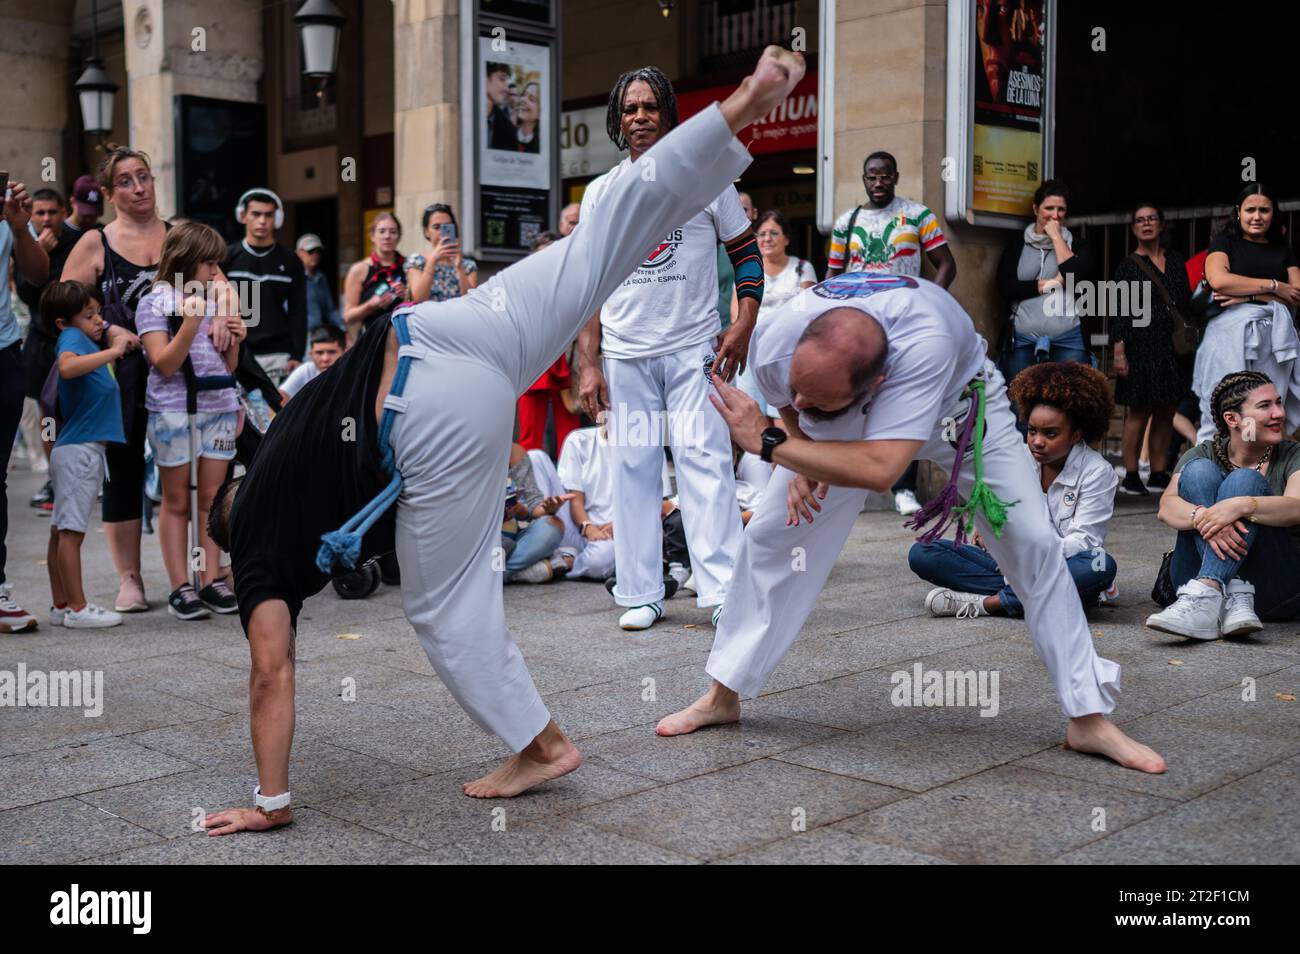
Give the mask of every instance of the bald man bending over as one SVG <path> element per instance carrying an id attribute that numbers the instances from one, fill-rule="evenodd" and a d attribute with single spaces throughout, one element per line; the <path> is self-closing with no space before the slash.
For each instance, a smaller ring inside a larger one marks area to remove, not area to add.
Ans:
<path id="1" fill-rule="evenodd" d="M 816 601 L 864 503 L 866 490 L 886 491 L 914 458 L 933 460 L 954 475 L 948 491 L 919 514 L 915 525 L 934 519 L 936 535 L 951 516 L 958 498 L 965 501 L 987 548 L 1024 604 L 1032 640 L 1050 675 L 1068 721 L 1066 740 L 1071 749 L 1107 756 L 1123 766 L 1151 773 L 1165 772 L 1165 762 L 1155 751 L 1134 741 L 1106 719 L 1119 688 L 1119 665 L 1099 657 L 1061 551 L 1031 457 L 1017 430 L 1004 384 L 971 320 L 952 296 L 932 282 L 901 275 L 856 273 L 832 278 L 801 293 L 755 330 L 749 362 L 767 402 L 779 408 L 789 434 L 768 425 L 757 403 L 715 377 L 715 403 L 739 446 L 777 464 L 767 491 L 747 528 L 706 670 L 715 682 L 693 705 L 660 721 L 656 732 L 669 737 L 740 719 L 740 695 L 756 696 L 793 642 Z M 806 562 L 802 569 L 792 569 L 796 553 Z M 982 457 L 975 453 L 983 424 Z"/>

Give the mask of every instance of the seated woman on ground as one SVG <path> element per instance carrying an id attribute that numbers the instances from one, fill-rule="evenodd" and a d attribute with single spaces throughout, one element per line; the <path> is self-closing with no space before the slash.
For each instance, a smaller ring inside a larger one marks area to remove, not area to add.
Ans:
<path id="1" fill-rule="evenodd" d="M 1106 375 L 1082 363 L 1050 362 L 1031 365 L 1012 381 L 1009 391 L 1022 419 L 1028 421 L 1027 445 L 1038 467 L 1050 515 L 1061 541 L 1061 551 L 1085 608 L 1091 607 L 1110 588 L 1117 571 L 1115 560 L 1102 549 L 1113 508 L 1118 477 L 1110 463 L 1089 445 L 1105 436 L 1114 407 Z M 913 544 L 908 557 L 912 572 L 936 586 L 926 596 L 926 608 L 932 615 L 965 618 L 997 614 L 1020 618 L 1024 608 L 976 534 L 974 545 L 943 541 Z"/>
<path id="2" fill-rule="evenodd" d="M 1178 532 L 1169 572 L 1178 595 L 1175 603 L 1148 618 L 1145 625 L 1157 631 L 1206 640 L 1263 630 L 1262 620 L 1281 621 L 1300 619 L 1300 443 L 1286 439 L 1284 402 L 1270 379 L 1260 372 L 1244 371 L 1226 375 L 1212 391 L 1210 403 L 1217 432 L 1213 439 L 1198 444 L 1183 455 L 1160 502 L 1159 519 Z"/>

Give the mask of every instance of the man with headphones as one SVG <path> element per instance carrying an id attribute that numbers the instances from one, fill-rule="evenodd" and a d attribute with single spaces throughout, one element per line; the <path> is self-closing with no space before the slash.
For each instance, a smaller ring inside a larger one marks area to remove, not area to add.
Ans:
<path id="1" fill-rule="evenodd" d="M 241 195 L 235 210 L 236 218 L 244 227 L 244 237 L 229 246 L 222 267 L 224 274 L 240 290 L 242 303 L 252 305 L 245 345 L 277 386 L 302 362 L 306 348 L 307 326 L 307 290 L 305 270 L 294 252 L 274 242 L 274 231 L 284 225 L 284 210 L 280 198 L 268 188 L 256 187 Z"/>

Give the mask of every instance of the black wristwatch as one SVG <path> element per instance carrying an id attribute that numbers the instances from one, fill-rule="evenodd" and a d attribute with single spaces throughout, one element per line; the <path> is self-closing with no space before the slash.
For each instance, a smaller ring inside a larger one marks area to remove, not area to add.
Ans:
<path id="1" fill-rule="evenodd" d="M 776 426 L 772 426 L 765 429 L 762 433 L 762 443 L 760 457 L 764 462 L 771 463 L 773 451 L 787 439 L 789 435 L 786 431 Z"/>

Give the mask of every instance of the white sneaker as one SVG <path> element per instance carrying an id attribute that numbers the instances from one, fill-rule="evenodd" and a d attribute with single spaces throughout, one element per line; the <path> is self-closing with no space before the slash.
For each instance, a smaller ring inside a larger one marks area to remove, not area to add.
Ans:
<path id="1" fill-rule="evenodd" d="M 121 615 L 114 611 L 105 609 L 91 603 L 87 604 L 81 611 L 67 610 L 62 624 L 67 628 L 105 628 L 120 625 L 122 621 Z"/>
<path id="2" fill-rule="evenodd" d="M 53 625 L 60 626 L 64 625 L 64 621 L 66 616 L 69 611 L 67 607 L 61 608 L 51 606 L 49 610 L 48 619 L 49 623 Z"/>
<path id="3" fill-rule="evenodd" d="M 680 563 L 670 563 L 667 572 L 668 576 L 677 581 L 679 591 L 683 588 L 691 581 L 692 573 Z"/>
<path id="4" fill-rule="evenodd" d="M 937 586 L 928 593 L 925 600 L 926 609 L 935 617 L 954 616 L 959 619 L 974 618 L 986 614 L 982 603 L 987 597 L 983 595 L 961 592 Z"/>
<path id="5" fill-rule="evenodd" d="M 1194 578 L 1177 589 L 1177 600 L 1164 610 L 1148 617 L 1145 626 L 1154 630 L 1184 637 L 1205 640 L 1219 639 L 1220 634 L 1220 614 L 1223 597 L 1222 592 Z"/>
<path id="6" fill-rule="evenodd" d="M 680 589 L 688 592 L 692 595 L 698 595 L 696 588 L 695 573 L 691 572 L 687 579 L 682 585 Z"/>
<path id="7" fill-rule="evenodd" d="M 1265 626 L 1254 611 L 1255 586 L 1246 581 L 1238 578 L 1234 578 L 1228 582 L 1222 608 L 1221 631 L 1223 636 L 1236 636 L 1245 635 L 1263 630 Z"/>
<path id="8" fill-rule="evenodd" d="M 549 582 L 554 576 L 554 569 L 548 559 L 544 559 L 514 573 L 510 578 L 510 582 L 520 582 L 538 584 Z"/>
<path id="9" fill-rule="evenodd" d="M 900 490 L 894 494 L 894 503 L 896 511 L 901 515 L 906 516 L 911 516 L 920 510 L 922 506 L 913 491 L 909 490 Z"/>
<path id="10" fill-rule="evenodd" d="M 12 598 L 10 586 L 4 582 L 0 587 L 0 633 L 17 633 L 37 628 L 38 624 L 36 617 L 19 606 Z"/>
<path id="11" fill-rule="evenodd" d="M 630 608 L 620 617 L 619 624 L 622 629 L 632 631 L 645 630 L 649 628 L 663 616 L 663 607 L 661 601 Z"/>

